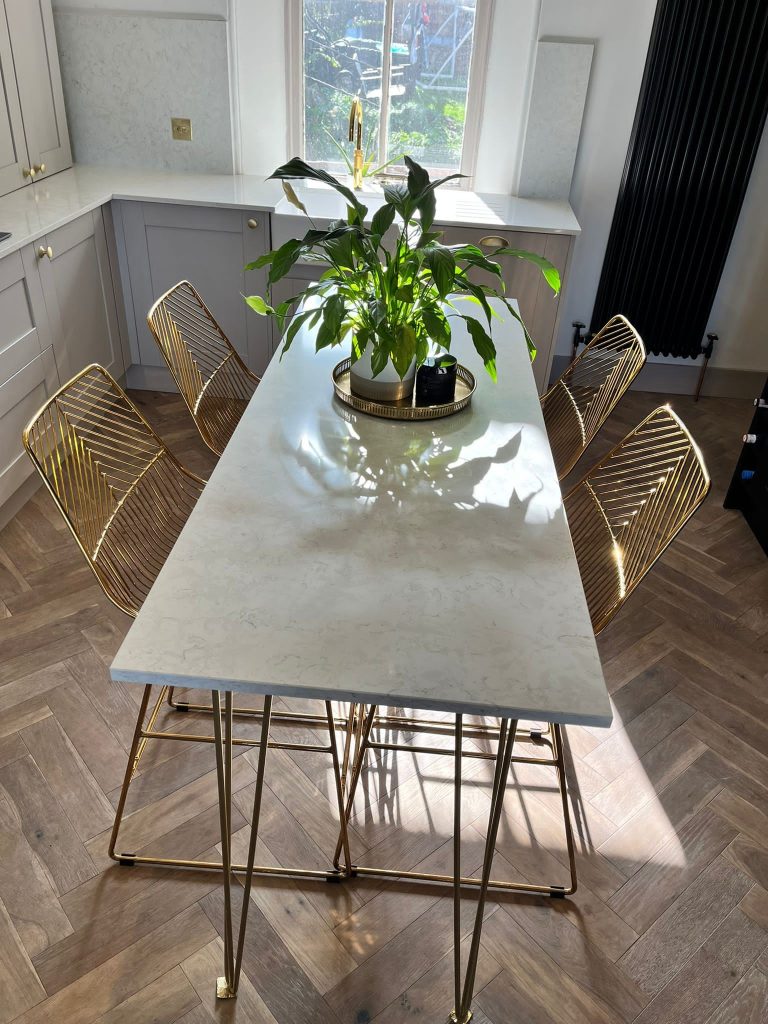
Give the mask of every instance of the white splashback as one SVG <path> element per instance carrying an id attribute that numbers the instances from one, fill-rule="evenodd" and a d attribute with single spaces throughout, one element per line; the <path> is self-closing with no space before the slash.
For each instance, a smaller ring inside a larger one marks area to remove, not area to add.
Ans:
<path id="1" fill-rule="evenodd" d="M 227 23 L 219 18 L 158 17 L 151 14 L 119 14 L 94 10 L 59 10 L 54 15 L 66 104 L 75 161 L 82 163 L 151 168 L 204 173 L 233 173 L 233 159 L 227 48 Z M 172 140 L 170 118 L 175 116 L 192 118 L 192 142 Z"/>
<path id="2" fill-rule="evenodd" d="M 580 136 L 594 47 L 592 42 L 556 41 L 540 41 L 537 47 L 528 123 L 524 144 L 519 186 L 520 196 L 553 199 L 568 199 Z"/>

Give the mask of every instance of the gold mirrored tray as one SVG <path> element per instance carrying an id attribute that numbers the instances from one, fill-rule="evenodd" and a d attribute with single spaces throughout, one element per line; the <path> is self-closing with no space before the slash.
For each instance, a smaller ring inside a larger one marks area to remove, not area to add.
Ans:
<path id="1" fill-rule="evenodd" d="M 466 368 L 458 363 L 455 396 L 452 402 L 438 405 L 420 406 L 415 405 L 415 388 L 412 398 L 391 402 L 371 400 L 357 396 L 351 391 L 350 376 L 351 358 L 346 358 L 336 365 L 332 374 L 335 393 L 339 400 L 358 411 L 384 418 L 406 420 L 424 420 L 440 418 L 451 415 L 462 410 L 469 404 L 476 387 L 475 376 Z"/>

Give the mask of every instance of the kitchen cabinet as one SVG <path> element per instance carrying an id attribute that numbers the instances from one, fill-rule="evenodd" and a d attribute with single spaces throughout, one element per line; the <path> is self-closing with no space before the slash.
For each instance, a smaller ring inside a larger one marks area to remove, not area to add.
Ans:
<path id="1" fill-rule="evenodd" d="M 517 300 L 520 312 L 537 347 L 537 355 L 533 365 L 534 375 L 539 393 L 543 393 L 548 385 L 554 350 L 560 296 L 555 296 L 536 265 L 510 256 L 501 256 L 498 261 L 501 265 L 507 294 Z M 489 252 L 501 245 L 534 252 L 549 259 L 559 270 L 564 285 L 568 267 L 572 239 L 569 235 L 538 232 L 526 232 L 468 227 L 437 227 L 444 232 L 442 240 L 447 245 L 466 243 L 474 244 Z M 489 273 L 472 271 L 471 280 L 498 286 L 498 279 Z"/>
<path id="2" fill-rule="evenodd" d="M 4 14 L 2 0 L 0 0 L 0 196 L 21 186 L 29 179 L 24 177 L 24 170 L 30 166 L 28 162 L 17 86 L 14 73 L 9 30 Z"/>
<path id="3" fill-rule="evenodd" d="M 102 210 L 97 209 L 86 214 L 39 239 L 35 246 L 41 283 L 52 334 L 54 355 L 60 379 L 65 382 L 90 363 L 98 362 L 119 380 L 125 371 L 114 291 Z"/>
<path id="4" fill-rule="evenodd" d="M 251 369 L 262 375 L 273 353 L 272 327 L 269 320 L 256 314 L 247 307 L 241 296 L 254 293 L 265 294 L 266 270 L 244 272 L 244 265 L 269 249 L 269 215 L 260 212 L 159 203 L 117 202 L 113 205 L 116 230 L 121 244 L 123 286 L 129 311 L 129 331 L 133 366 L 129 370 L 129 384 L 139 387 L 168 387 L 170 383 L 163 358 L 146 323 L 147 313 L 155 300 L 180 280 L 189 280 L 197 289 L 229 339 Z"/>
<path id="5" fill-rule="evenodd" d="M 123 348 L 103 211 L 98 207 L 0 260 L 0 508 L 25 482 L 34 468 L 22 449 L 21 436 L 24 427 L 55 390 L 91 362 L 98 362 L 119 379 L 124 375 Z M 2 509 L 0 523 L 7 517 Z"/>
<path id="6" fill-rule="evenodd" d="M 0 260 L 0 507 L 16 492 L 33 472 L 33 466 L 23 449 L 21 438 L 22 430 L 37 410 L 58 388 L 59 380 L 53 350 L 51 332 L 33 245 Z"/>
<path id="7" fill-rule="evenodd" d="M 51 5 L 51 0 L 0 0 L 0 190 L 0 194 L 5 194 L 35 179 L 64 169 L 72 163 Z"/>

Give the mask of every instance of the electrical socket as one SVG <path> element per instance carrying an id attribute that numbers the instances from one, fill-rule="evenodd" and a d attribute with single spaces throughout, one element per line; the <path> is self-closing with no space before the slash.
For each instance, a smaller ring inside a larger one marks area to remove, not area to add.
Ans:
<path id="1" fill-rule="evenodd" d="M 171 118 L 172 138 L 177 141 L 192 141 L 192 135 L 191 120 L 188 118 Z"/>

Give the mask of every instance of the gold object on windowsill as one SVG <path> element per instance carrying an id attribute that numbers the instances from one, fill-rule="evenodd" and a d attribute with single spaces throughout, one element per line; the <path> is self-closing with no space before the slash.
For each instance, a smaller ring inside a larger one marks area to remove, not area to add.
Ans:
<path id="1" fill-rule="evenodd" d="M 351 105 L 349 120 L 349 142 L 355 141 L 356 146 L 353 158 L 353 188 L 360 191 L 363 186 L 363 163 L 362 138 L 363 110 L 361 100 L 357 96 Z"/>

